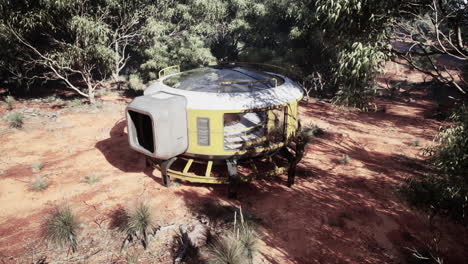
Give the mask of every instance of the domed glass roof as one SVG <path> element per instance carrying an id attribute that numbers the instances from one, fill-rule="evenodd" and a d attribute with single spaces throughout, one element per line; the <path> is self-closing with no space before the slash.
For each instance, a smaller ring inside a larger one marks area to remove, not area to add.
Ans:
<path id="1" fill-rule="evenodd" d="M 163 83 L 173 88 L 191 91 L 204 92 L 225 93 L 250 92 L 273 88 L 282 84 L 284 80 L 277 76 L 263 72 L 256 71 L 252 69 L 231 65 L 223 66 L 211 66 L 183 72 L 169 77 L 163 80 Z"/>

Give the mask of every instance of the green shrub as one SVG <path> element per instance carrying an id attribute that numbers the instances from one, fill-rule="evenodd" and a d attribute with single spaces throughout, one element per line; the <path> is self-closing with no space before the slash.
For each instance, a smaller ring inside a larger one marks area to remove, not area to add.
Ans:
<path id="1" fill-rule="evenodd" d="M 349 156 L 347 154 L 343 154 L 341 158 L 339 159 L 339 163 L 343 165 L 347 165 L 349 162 Z"/>
<path id="2" fill-rule="evenodd" d="M 356 41 L 340 51 L 337 55 L 337 64 L 334 70 L 335 82 L 339 86 L 339 90 L 332 101 L 335 104 L 345 106 L 358 108 L 365 111 L 369 111 L 373 99 L 377 91 L 373 79 L 381 69 L 386 56 L 382 51 L 382 47 L 377 43 L 368 43 Z"/>
<path id="3" fill-rule="evenodd" d="M 141 91 L 145 89 L 146 87 L 145 85 L 138 74 L 132 74 L 129 76 L 128 87 L 132 90 L 137 91 Z"/>
<path id="4" fill-rule="evenodd" d="M 4 101 L 7 106 L 7 108 L 10 112 L 13 108 L 13 104 L 15 100 L 14 99 L 12 96 L 7 96 L 4 100 Z"/>
<path id="5" fill-rule="evenodd" d="M 33 163 L 31 168 L 32 172 L 39 172 L 41 169 L 42 171 L 42 169 L 44 165 L 42 162 L 37 162 Z"/>
<path id="6" fill-rule="evenodd" d="M 46 220 L 44 229 L 46 238 L 56 244 L 61 246 L 65 246 L 71 248 L 74 253 L 77 249 L 77 237 L 78 229 L 79 225 L 76 217 L 73 213 L 69 206 L 65 205 L 66 206 L 58 207 L 54 208 L 53 212 L 48 216 Z"/>
<path id="7" fill-rule="evenodd" d="M 429 157 L 429 161 L 434 171 L 422 177 L 407 179 L 402 187 L 403 194 L 415 205 L 423 207 L 436 213 L 447 215 L 468 225 L 468 175 L 467 171 L 468 165 L 468 107 L 464 106 L 450 117 L 454 124 L 442 130 L 436 137 L 435 141 L 440 144 L 435 146 L 429 147 L 424 150 Z"/>
<path id="8" fill-rule="evenodd" d="M 23 114 L 18 112 L 13 112 L 15 113 L 10 113 L 6 115 L 5 120 L 6 118 L 6 121 L 11 128 L 17 128 L 19 129 L 23 127 L 23 123 L 24 116 Z"/>
<path id="9" fill-rule="evenodd" d="M 30 186 L 32 190 L 36 191 L 40 191 L 44 190 L 48 187 L 49 183 L 48 183 L 47 179 L 41 176 L 38 176 L 40 177 L 36 177 L 31 183 Z"/>
<path id="10" fill-rule="evenodd" d="M 92 175 L 87 176 L 84 178 L 84 182 L 91 185 L 92 184 L 97 183 L 95 182 L 99 181 L 99 177 L 95 174 L 90 174 Z"/>
<path id="11" fill-rule="evenodd" d="M 118 227 L 120 231 L 126 234 L 126 237 L 121 248 L 123 249 L 127 243 L 132 241 L 135 239 L 139 239 L 146 250 L 149 242 L 149 235 L 154 234 L 155 226 L 152 212 L 147 204 L 140 202 L 137 206 L 124 220 Z"/>

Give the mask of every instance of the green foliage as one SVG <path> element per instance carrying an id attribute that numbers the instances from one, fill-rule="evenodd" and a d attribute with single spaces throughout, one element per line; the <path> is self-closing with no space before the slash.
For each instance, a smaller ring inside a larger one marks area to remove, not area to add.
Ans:
<path id="1" fill-rule="evenodd" d="M 42 176 L 38 176 L 31 182 L 30 187 L 32 190 L 36 191 L 40 191 L 45 190 L 48 186 L 49 184 L 47 179 Z"/>
<path id="2" fill-rule="evenodd" d="M 7 106 L 7 108 L 10 112 L 13 108 L 13 104 L 15 100 L 14 99 L 12 96 L 7 96 L 4 100 L 4 101 Z"/>
<path id="3" fill-rule="evenodd" d="M 147 204 L 140 202 L 132 212 L 123 219 L 125 220 L 121 222 L 118 227 L 120 231 L 126 234 L 126 237 L 123 243 L 122 248 L 123 249 L 127 243 L 133 241 L 133 239 L 139 239 L 146 250 L 149 242 L 149 235 L 153 234 L 155 229 L 155 225 L 152 212 Z"/>
<path id="4" fill-rule="evenodd" d="M 131 89 L 135 91 L 141 91 L 145 89 L 146 87 L 146 86 L 143 82 L 138 74 L 132 74 L 129 76 L 128 87 Z"/>
<path id="5" fill-rule="evenodd" d="M 375 93 L 373 81 L 374 75 L 378 73 L 389 52 L 387 48 L 387 37 L 386 30 L 395 18 L 402 2 L 397 0 L 383 1 L 361 0 L 333 1 L 318 0 L 316 4 L 317 9 L 316 18 L 323 23 L 325 34 L 329 39 L 328 45 L 335 51 L 337 55 L 333 62 L 334 81 L 340 90 L 335 97 L 333 102 L 340 105 L 350 106 L 367 110 L 370 103 Z"/>
<path id="6" fill-rule="evenodd" d="M 164 67 L 179 64 L 183 70 L 220 61 L 248 61 L 284 65 L 294 79 L 307 81 L 310 76 L 321 76 L 320 88 L 328 95 L 334 95 L 339 90 L 335 103 L 365 108 L 372 98 L 373 77 L 386 58 L 385 30 L 394 17 L 402 1 L 395 0 L 385 1 L 357 0 L 335 1 L 282 0 L 264 1 L 229 0 L 213 1 L 178 1 L 164 0 L 155 2 L 144 0 L 133 1 L 115 0 L 89 1 L 83 4 L 79 1 L 59 1 L 55 0 L 35 1 L 9 1 L 0 11 L 4 18 L 0 22 L 0 45 L 5 48 L 0 51 L 0 71 L 8 76 L 7 82 L 18 87 L 39 85 L 36 76 L 59 79 L 49 66 L 51 62 L 63 67 L 57 72 L 69 82 L 62 80 L 68 86 L 74 86 L 91 97 L 96 83 L 105 80 L 110 73 L 117 81 L 121 70 L 125 74 L 138 72 L 144 83 L 156 79 L 158 71 Z M 11 32 L 15 32 L 29 43 L 42 43 L 34 47 L 48 59 L 41 58 L 31 49 L 27 49 Z M 142 85 L 135 76 L 130 82 L 131 89 L 138 89 Z M 32 57 L 35 61 L 27 64 L 21 63 L 22 59 L 29 62 Z M 86 87 L 80 87 L 84 80 Z"/>
<path id="7" fill-rule="evenodd" d="M 17 112 L 13 112 L 8 114 L 7 114 L 5 118 L 6 121 L 11 128 L 14 128 L 21 129 L 23 126 L 24 115 L 21 113 Z"/>
<path id="8" fill-rule="evenodd" d="M 382 49 L 374 44 L 367 44 L 359 42 L 354 42 L 349 49 L 345 49 L 339 52 L 337 62 L 338 66 L 334 69 L 335 79 L 340 88 L 340 89 L 333 101 L 336 104 L 354 107 L 366 110 L 368 110 L 368 106 L 376 92 L 373 88 L 374 86 L 373 80 L 374 78 L 374 74 L 379 70 L 381 65 L 385 60 L 385 54 L 380 50 Z"/>
<path id="9" fill-rule="evenodd" d="M 468 224 L 468 175 L 467 171 L 468 165 L 468 107 L 464 106 L 450 117 L 454 124 L 442 130 L 435 139 L 438 145 L 426 148 L 425 151 L 429 156 L 429 160 L 434 168 L 434 172 L 419 178 L 409 178 L 402 187 L 402 190 L 406 197 L 414 204 L 428 209 L 436 213 L 447 215 L 463 223 Z"/>
<path id="10" fill-rule="evenodd" d="M 52 213 L 48 216 L 44 225 L 44 229 L 45 237 L 52 242 L 61 246 L 65 246 L 71 248 L 73 252 L 77 252 L 77 237 L 79 225 L 76 217 L 69 206 L 65 205 L 66 206 L 57 207 L 53 209 Z"/>
<path id="11" fill-rule="evenodd" d="M 41 162 L 37 162 L 33 163 L 31 168 L 32 172 L 38 172 L 43 168 L 44 164 Z"/>

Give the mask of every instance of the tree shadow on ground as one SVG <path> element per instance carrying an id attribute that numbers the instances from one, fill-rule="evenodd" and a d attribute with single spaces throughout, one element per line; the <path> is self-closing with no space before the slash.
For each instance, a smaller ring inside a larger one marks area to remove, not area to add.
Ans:
<path id="1" fill-rule="evenodd" d="M 128 140 L 128 136 L 125 130 L 126 124 L 126 120 L 119 120 L 110 131 L 109 138 L 100 141 L 95 144 L 95 146 L 104 156 L 111 165 L 123 172 L 142 172 L 159 184 L 163 184 L 161 178 L 153 176 L 153 169 L 145 165 L 145 156 L 142 154 L 131 149 Z"/>
<path id="2" fill-rule="evenodd" d="M 314 139 L 305 159 L 299 165 L 300 173 L 311 172 L 308 176 L 300 175 L 292 189 L 285 186 L 286 175 L 243 185 L 236 201 L 226 200 L 224 196 L 212 192 L 203 195 L 191 188 L 175 192 L 183 197 L 189 209 L 195 214 L 208 214 L 203 204 L 209 201 L 232 207 L 241 206 L 247 212 L 259 219 L 259 227 L 264 243 L 269 247 L 268 251 L 261 253 L 263 259 L 270 263 L 282 263 L 286 260 L 290 263 L 341 263 L 345 262 L 364 263 L 398 263 L 404 260 L 406 254 L 405 247 L 424 247 L 431 241 L 433 231 L 424 215 L 409 209 L 397 193 L 397 189 L 403 178 L 409 175 L 422 175 L 427 169 L 421 161 L 414 158 L 366 150 L 348 138 L 343 139 L 339 135 L 333 134 L 322 138 Z M 310 156 L 324 156 L 329 158 L 338 152 L 347 153 L 351 159 L 362 164 L 362 168 L 370 171 L 371 175 L 356 175 L 350 167 L 350 173 L 335 169 L 339 164 L 324 169 L 317 166 L 318 162 Z M 460 263 L 468 258 L 467 252 L 462 251 L 461 247 L 445 247 L 444 258 L 449 263 Z M 455 240 L 460 245 L 468 245 L 466 238 L 452 236 L 453 232 L 446 232 L 441 241 L 441 245 L 449 245 Z M 448 226 L 442 225 L 440 230 L 447 230 Z M 220 212 L 212 208 L 208 211 Z"/>

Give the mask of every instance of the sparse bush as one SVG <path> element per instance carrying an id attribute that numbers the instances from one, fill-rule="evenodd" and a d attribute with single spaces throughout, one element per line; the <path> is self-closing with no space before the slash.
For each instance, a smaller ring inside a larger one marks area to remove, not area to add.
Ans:
<path id="1" fill-rule="evenodd" d="M 343 165 L 347 165 L 349 162 L 349 156 L 347 154 L 343 154 L 341 158 L 339 159 L 339 163 Z"/>
<path id="2" fill-rule="evenodd" d="M 7 106 L 7 108 L 10 112 L 13 108 L 13 104 L 15 100 L 14 99 L 12 96 L 7 96 L 4 100 L 4 101 Z"/>
<path id="3" fill-rule="evenodd" d="M 83 106 L 84 105 L 84 101 L 78 98 L 72 100 L 67 103 L 67 106 L 72 108 L 79 107 Z"/>
<path id="4" fill-rule="evenodd" d="M 77 239 L 78 227 L 79 227 L 77 219 L 68 205 L 64 205 L 66 206 L 56 207 L 46 220 L 44 228 L 46 238 L 52 242 L 61 246 L 65 246 L 71 248 L 74 253 L 77 249 Z"/>
<path id="5" fill-rule="evenodd" d="M 149 236 L 154 234 L 156 229 L 155 228 L 153 216 L 151 211 L 148 205 L 142 202 L 137 205 L 137 206 L 128 216 L 123 223 L 119 224 L 119 230 L 127 235 L 123 243 L 121 248 L 123 249 L 127 244 L 135 239 L 139 239 L 146 250 L 149 242 Z"/>
<path id="6" fill-rule="evenodd" d="M 420 143 L 419 139 L 415 139 L 411 141 L 411 146 L 417 147 L 420 146 Z"/>
<path id="7" fill-rule="evenodd" d="M 435 140 L 439 145 L 426 148 L 425 153 L 429 155 L 429 159 L 434 171 L 422 177 L 407 179 L 402 187 L 402 192 L 414 205 L 422 207 L 437 213 L 450 216 L 454 219 L 468 225 L 468 175 L 466 171 L 468 167 L 468 107 L 464 106 L 450 118 L 455 124 L 439 132 Z"/>
<path id="8" fill-rule="evenodd" d="M 420 249 L 412 248 L 405 247 L 405 248 L 408 252 L 407 251 L 406 257 L 407 263 L 412 264 L 442 264 L 444 263 L 443 259 L 437 256 L 438 255 L 433 252 L 437 250 L 433 250 L 430 248 L 424 248 Z"/>
<path id="9" fill-rule="evenodd" d="M 95 110 L 102 109 L 104 104 L 103 103 L 102 101 L 98 100 L 93 104 L 90 106 Z"/>
<path id="10" fill-rule="evenodd" d="M 84 178 L 84 182 L 91 185 L 92 184 L 93 184 L 100 180 L 99 179 L 98 175 L 94 174 L 90 174 L 92 175 L 89 175 Z"/>
<path id="11" fill-rule="evenodd" d="M 42 176 L 38 176 L 31 182 L 30 186 L 32 190 L 37 191 L 41 191 L 46 189 L 47 188 L 49 184 L 47 179 Z"/>
<path id="12" fill-rule="evenodd" d="M 145 85 L 138 74 L 132 74 L 129 76 L 128 87 L 132 90 L 137 91 L 141 91 L 145 89 L 146 87 Z"/>
<path id="13" fill-rule="evenodd" d="M 23 123 L 24 116 L 23 114 L 18 112 L 13 112 L 15 113 L 10 113 L 6 115 L 6 121 L 11 128 L 15 128 L 19 129 L 22 128 L 24 121 Z"/>
<path id="14" fill-rule="evenodd" d="M 308 140 L 314 137 L 318 137 L 326 133 L 325 132 L 325 131 L 317 125 L 315 124 L 308 124 L 301 128 L 301 133 L 303 137 L 304 138 Z"/>
<path id="15" fill-rule="evenodd" d="M 42 162 L 37 162 L 33 163 L 31 168 L 32 172 L 39 172 L 41 169 L 42 171 L 42 169 L 44 165 Z"/>

